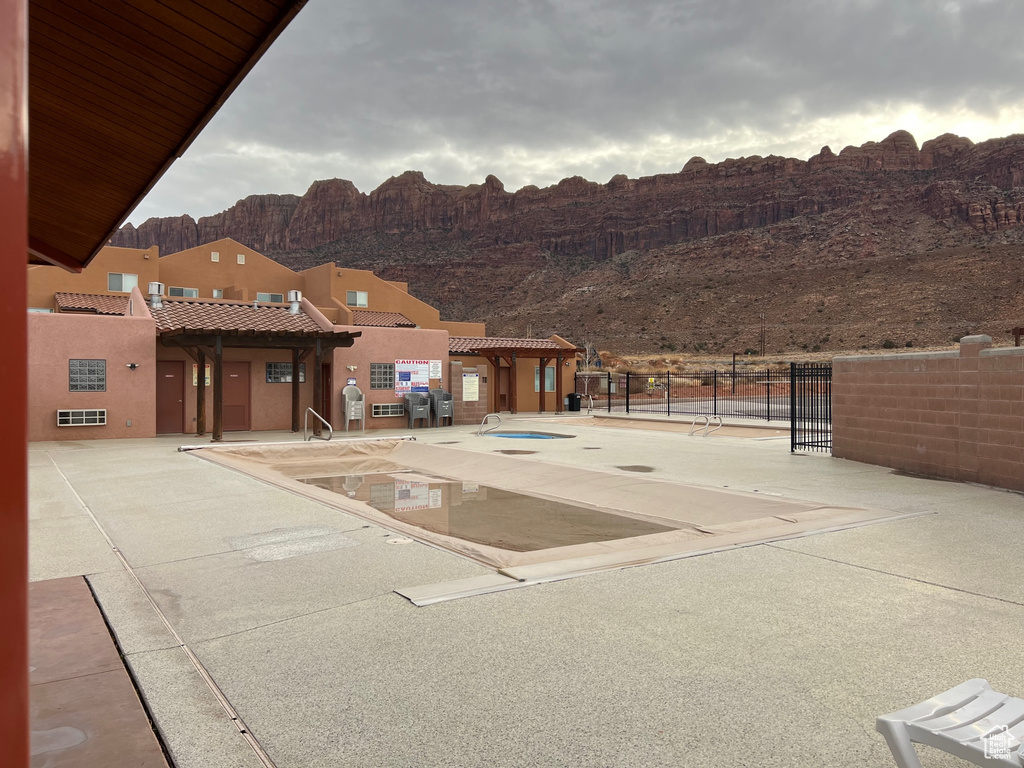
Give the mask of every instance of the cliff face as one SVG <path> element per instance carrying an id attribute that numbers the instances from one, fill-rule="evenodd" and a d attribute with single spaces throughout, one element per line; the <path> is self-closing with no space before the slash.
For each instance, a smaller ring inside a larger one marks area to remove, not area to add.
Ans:
<path id="1" fill-rule="evenodd" d="M 416 170 L 391 178 L 369 194 L 359 192 L 349 180 L 316 181 L 303 196 L 263 195 L 248 197 L 223 213 L 203 218 L 150 219 L 136 229 L 128 225 L 116 235 L 111 244 L 141 248 L 156 245 L 166 254 L 228 236 L 299 269 L 329 260 L 378 271 L 384 276 L 408 281 L 416 294 L 439 305 L 451 319 L 490 320 L 496 329 L 513 330 L 521 300 L 549 301 L 551 286 L 573 280 L 586 271 L 621 273 L 621 263 L 665 254 L 682 269 L 683 252 L 748 262 L 781 256 L 806 263 L 906 255 L 968 244 L 1018 242 L 1024 220 L 1024 134 L 978 143 L 948 133 L 919 145 L 909 133 L 899 130 L 883 140 L 834 152 L 827 146 L 810 159 L 753 156 L 711 164 L 694 157 L 677 173 L 633 179 L 618 175 L 604 185 L 574 176 L 545 189 L 529 186 L 510 194 L 496 177 L 466 187 L 431 184 Z M 542 272 L 546 284 L 524 297 L 523 283 Z M 778 228 L 792 237 L 776 238 Z"/>
<path id="2" fill-rule="evenodd" d="M 902 192 L 916 197 L 935 218 L 951 218 L 985 231 L 1019 225 L 1024 202 L 1018 188 L 1024 185 L 1024 135 L 976 144 L 948 133 L 919 146 L 909 132 L 897 131 L 883 141 L 845 148 L 837 155 L 827 146 L 807 161 L 790 158 L 753 156 L 711 164 L 693 157 L 679 173 L 632 179 L 617 175 L 604 185 L 574 176 L 545 189 L 529 186 L 510 194 L 493 175 L 482 184 L 463 187 L 432 184 L 414 170 L 391 178 L 369 194 L 360 193 L 349 181 L 335 179 L 315 182 L 304 195 L 253 195 L 214 217 L 151 219 L 136 229 L 129 225 L 116 235 L 111 244 L 132 247 L 160 246 L 163 255 L 226 236 L 264 252 L 286 252 L 316 248 L 352 235 L 434 232 L 491 243 L 536 243 L 541 249 L 564 254 L 579 254 L 600 260 L 628 250 L 647 250 L 692 239 L 775 224 L 802 215 L 825 213 L 877 192 Z"/>

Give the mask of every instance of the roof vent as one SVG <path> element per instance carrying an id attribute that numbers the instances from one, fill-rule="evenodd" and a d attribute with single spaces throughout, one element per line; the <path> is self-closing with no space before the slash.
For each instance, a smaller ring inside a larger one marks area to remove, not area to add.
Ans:
<path id="1" fill-rule="evenodd" d="M 259 306 L 259 304 L 258 300 L 254 300 L 252 305 L 254 310 L 258 310 Z"/>
<path id="2" fill-rule="evenodd" d="M 162 296 L 164 289 L 164 285 L 159 282 L 150 282 L 148 286 L 149 300 L 150 309 L 163 309 Z"/>
<path id="3" fill-rule="evenodd" d="M 287 298 L 290 304 L 289 309 L 289 314 L 294 315 L 300 314 L 300 304 L 302 297 L 301 291 L 295 290 L 290 290 L 287 294 Z"/>

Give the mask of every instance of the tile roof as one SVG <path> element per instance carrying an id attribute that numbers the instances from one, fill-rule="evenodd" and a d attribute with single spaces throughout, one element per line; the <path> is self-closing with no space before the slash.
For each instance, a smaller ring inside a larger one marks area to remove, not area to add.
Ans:
<path id="1" fill-rule="evenodd" d="M 160 309 L 149 309 L 156 322 L 158 331 L 180 330 L 195 333 L 213 332 L 243 334 L 300 334 L 327 333 L 314 320 L 304 313 L 292 315 L 285 304 L 259 304 L 255 310 L 252 303 L 217 300 L 181 300 L 164 298 Z"/>
<path id="2" fill-rule="evenodd" d="M 562 346 L 550 339 L 498 338 L 476 337 L 460 337 L 452 336 L 449 341 L 449 352 L 453 354 L 467 354 L 481 351 L 500 350 L 544 351 L 549 350 L 556 353 L 560 350 L 568 356 L 575 353 L 575 348 Z"/>
<path id="3" fill-rule="evenodd" d="M 59 292 L 54 295 L 60 312 L 89 312 L 102 315 L 124 315 L 128 308 L 128 296 L 115 295 L 87 294 Z"/>
<path id="4" fill-rule="evenodd" d="M 352 310 L 353 324 L 357 326 L 390 327 L 399 327 L 416 328 L 416 323 L 399 312 L 385 312 L 362 310 Z"/>

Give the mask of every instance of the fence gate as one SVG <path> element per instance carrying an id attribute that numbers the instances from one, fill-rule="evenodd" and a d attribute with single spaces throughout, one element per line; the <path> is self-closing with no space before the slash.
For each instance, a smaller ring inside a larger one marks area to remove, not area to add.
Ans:
<path id="1" fill-rule="evenodd" d="M 832 367 L 830 363 L 790 363 L 790 399 L 791 451 L 802 450 L 831 452 L 832 446 L 831 391 L 832 387 Z"/>

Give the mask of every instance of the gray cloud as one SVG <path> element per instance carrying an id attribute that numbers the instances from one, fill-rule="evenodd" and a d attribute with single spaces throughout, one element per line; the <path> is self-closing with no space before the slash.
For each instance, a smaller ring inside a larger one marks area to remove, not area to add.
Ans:
<path id="1" fill-rule="evenodd" d="M 834 147 L 879 139 L 895 128 L 917 129 L 919 142 L 950 129 L 979 140 L 1011 132 L 1015 120 L 1024 117 L 1024 85 L 1013 0 L 716 0 L 507 0 L 500 2 L 385 0 L 365 4 L 311 0 L 195 143 L 132 217 L 137 222 L 150 215 L 210 214 L 256 192 L 302 193 L 315 178 L 344 177 L 368 192 L 390 176 L 414 167 L 438 183 L 468 184 L 494 173 L 512 190 L 527 183 L 548 184 L 577 173 L 602 182 L 617 172 L 635 175 L 678 170 L 693 153 L 714 161 L 744 154 L 811 154 L 826 142 Z"/>

